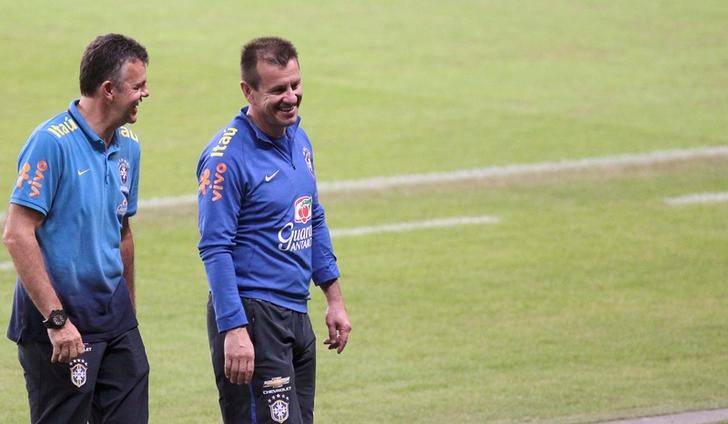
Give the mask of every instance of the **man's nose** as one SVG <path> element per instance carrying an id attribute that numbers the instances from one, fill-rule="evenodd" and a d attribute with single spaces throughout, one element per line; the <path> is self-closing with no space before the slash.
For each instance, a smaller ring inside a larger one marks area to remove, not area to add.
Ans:
<path id="1" fill-rule="evenodd" d="M 297 103 L 299 95 L 299 93 L 298 89 L 294 89 L 290 87 L 289 87 L 284 94 L 284 101 L 291 103 Z"/>

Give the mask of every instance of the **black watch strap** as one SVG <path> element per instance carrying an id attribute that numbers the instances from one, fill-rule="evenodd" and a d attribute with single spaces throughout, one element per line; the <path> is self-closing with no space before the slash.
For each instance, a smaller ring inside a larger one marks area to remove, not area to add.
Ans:
<path id="1" fill-rule="evenodd" d="M 49 315 L 47 319 L 43 321 L 44 328 L 53 329 L 57 329 L 61 328 L 66 324 L 67 316 L 63 310 L 52 310 Z"/>

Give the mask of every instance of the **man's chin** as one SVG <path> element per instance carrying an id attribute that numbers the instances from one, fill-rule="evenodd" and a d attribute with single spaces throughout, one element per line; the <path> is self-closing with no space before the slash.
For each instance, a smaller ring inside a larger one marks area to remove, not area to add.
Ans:
<path id="1" fill-rule="evenodd" d="M 290 125 L 296 122 L 298 115 L 298 108 L 295 108 L 289 112 L 285 112 L 281 111 L 278 112 L 277 116 L 280 122 L 284 123 L 286 125 Z"/>

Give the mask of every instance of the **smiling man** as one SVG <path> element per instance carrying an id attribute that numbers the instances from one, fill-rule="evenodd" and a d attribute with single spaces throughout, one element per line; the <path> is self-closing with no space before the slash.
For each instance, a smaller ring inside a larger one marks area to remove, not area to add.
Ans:
<path id="1" fill-rule="evenodd" d="M 224 423 L 253 423 L 264 422 L 311 423 L 313 419 L 316 357 L 315 338 L 307 312 L 310 281 L 322 288 L 327 301 L 326 322 L 329 337 L 323 342 L 340 354 L 345 348 L 351 328 L 338 280 L 339 273 L 322 207 L 319 203 L 311 143 L 300 124 L 299 109 L 303 95 L 297 51 L 289 41 L 273 37 L 254 39 L 243 47 L 241 58 L 242 91 L 248 103 L 232 121 L 218 132 L 203 151 L 197 167 L 200 241 L 198 246 L 206 271 L 211 294 L 208 304 L 208 336 Z"/>
<path id="2" fill-rule="evenodd" d="M 148 58 L 146 49 L 133 39 L 117 34 L 96 37 L 86 48 L 80 66 L 80 99 L 71 101 L 68 109 L 37 126 L 21 150 L 18 161 L 18 175 L 11 196 L 3 238 L 17 270 L 18 276 L 8 337 L 18 344 L 20 362 L 24 370 L 32 423 L 145 423 L 148 419 L 148 361 L 139 331 L 134 308 L 134 246 L 129 219 L 137 210 L 140 150 L 137 136 L 122 125 L 136 122 L 139 104 L 148 96 L 146 69 Z"/>

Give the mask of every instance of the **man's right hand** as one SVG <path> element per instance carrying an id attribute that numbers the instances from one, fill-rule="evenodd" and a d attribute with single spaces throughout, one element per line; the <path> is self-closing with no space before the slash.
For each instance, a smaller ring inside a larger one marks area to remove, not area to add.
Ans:
<path id="1" fill-rule="evenodd" d="M 240 385 L 245 384 L 251 384 L 254 367 L 254 348 L 247 330 L 244 326 L 226 331 L 224 346 L 225 366 L 225 375 L 231 383 Z"/>
<path id="2" fill-rule="evenodd" d="M 58 329 L 48 329 L 48 335 L 53 346 L 53 350 L 51 360 L 52 363 L 59 362 L 68 362 L 81 356 L 85 351 L 85 347 L 80 334 L 76 327 L 68 319 L 64 326 Z"/>

